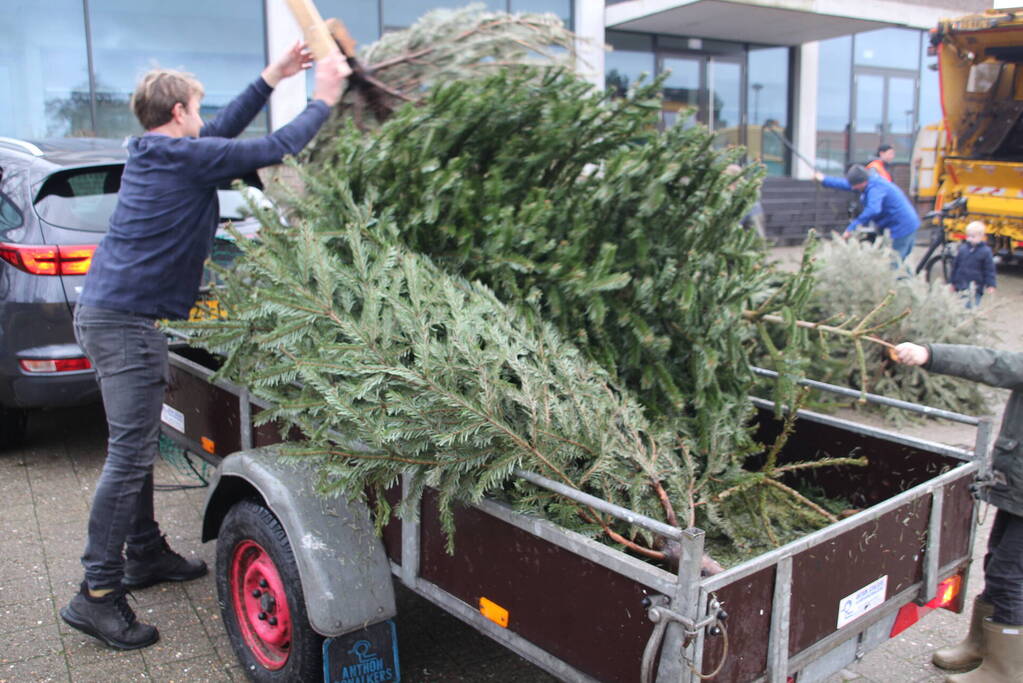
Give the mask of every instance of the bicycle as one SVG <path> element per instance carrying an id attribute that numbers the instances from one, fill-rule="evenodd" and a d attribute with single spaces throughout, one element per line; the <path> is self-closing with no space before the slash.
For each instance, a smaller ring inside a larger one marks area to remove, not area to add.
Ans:
<path id="1" fill-rule="evenodd" d="M 931 222 L 933 230 L 931 243 L 915 269 L 916 274 L 924 273 L 927 281 L 932 283 L 939 275 L 942 281 L 948 282 L 955 256 L 955 242 L 948 239 L 945 222 L 949 218 L 955 216 L 961 216 L 967 213 L 967 197 L 960 197 L 938 210 L 928 212 L 923 218 Z"/>

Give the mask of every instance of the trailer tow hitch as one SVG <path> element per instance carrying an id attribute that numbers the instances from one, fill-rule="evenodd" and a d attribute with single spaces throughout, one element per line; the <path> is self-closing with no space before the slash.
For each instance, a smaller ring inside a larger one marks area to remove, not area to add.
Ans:
<path id="1" fill-rule="evenodd" d="M 713 636 L 722 635 L 724 639 L 722 656 L 717 668 L 707 675 L 697 670 L 690 659 L 683 658 L 695 675 L 701 679 L 712 678 L 718 674 L 728 654 L 728 635 L 725 623 L 728 615 L 717 598 L 711 595 L 708 605 L 708 615 L 699 621 L 695 621 L 670 609 L 668 597 L 662 596 L 655 596 L 644 599 L 643 603 L 648 609 L 648 618 L 656 624 L 644 651 L 641 667 L 641 683 L 651 683 L 653 674 L 655 658 L 661 647 L 666 629 L 673 622 L 681 625 L 683 630 L 683 650 L 691 644 L 701 630 L 707 629 L 707 634 Z"/>

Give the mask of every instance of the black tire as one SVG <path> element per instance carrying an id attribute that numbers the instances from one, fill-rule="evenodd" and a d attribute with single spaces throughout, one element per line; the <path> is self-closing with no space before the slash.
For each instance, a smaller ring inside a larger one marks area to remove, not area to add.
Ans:
<path id="1" fill-rule="evenodd" d="M 934 282 L 942 284 L 948 284 L 951 271 L 953 257 L 946 252 L 932 257 L 926 264 L 926 278 L 927 282 Z"/>
<path id="2" fill-rule="evenodd" d="M 13 407 L 0 406 L 0 451 L 15 448 L 23 443 L 27 428 L 27 411 Z"/>
<path id="3" fill-rule="evenodd" d="M 276 517 L 267 508 L 251 500 L 243 500 L 233 506 L 222 522 L 217 543 L 217 590 L 222 617 L 234 651 L 249 678 L 254 681 L 274 683 L 323 680 L 322 639 L 309 625 L 297 564 L 285 531 Z M 285 617 L 280 600 L 283 596 L 291 635 L 282 642 L 273 642 L 274 633 L 265 641 L 256 630 L 268 630 L 278 616 Z M 255 598 L 253 580 L 263 587 L 264 595 Z M 262 609 L 267 619 L 259 619 L 253 612 Z M 263 607 L 253 608 L 254 603 L 258 603 Z M 278 573 L 276 580 L 270 569 Z"/>

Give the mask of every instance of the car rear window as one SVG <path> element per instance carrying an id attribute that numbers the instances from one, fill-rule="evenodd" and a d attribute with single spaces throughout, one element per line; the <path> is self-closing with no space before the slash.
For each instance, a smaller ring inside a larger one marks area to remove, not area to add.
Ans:
<path id="1" fill-rule="evenodd" d="M 110 218 L 115 208 L 123 169 L 123 165 L 114 165 L 67 170 L 56 173 L 46 178 L 35 202 L 35 209 L 40 218 L 51 225 L 63 228 L 103 233 L 108 230 Z M 267 205 L 268 201 L 257 187 L 248 186 L 241 192 L 235 189 L 218 189 L 221 222 L 231 220 L 236 222 L 252 218 L 245 194 L 249 194 L 260 205 Z"/>
<path id="2" fill-rule="evenodd" d="M 122 164 L 66 170 L 53 174 L 46 179 L 35 201 L 35 209 L 40 218 L 50 224 L 63 228 L 103 233 L 107 231 L 110 217 L 114 210 L 123 169 Z"/>

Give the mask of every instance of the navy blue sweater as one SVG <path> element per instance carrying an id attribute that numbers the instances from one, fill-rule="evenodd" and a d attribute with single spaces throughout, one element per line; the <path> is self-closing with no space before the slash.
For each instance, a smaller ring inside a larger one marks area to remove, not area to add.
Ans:
<path id="1" fill-rule="evenodd" d="M 280 163 L 284 156 L 297 154 L 312 138 L 329 115 L 329 106 L 316 99 L 293 121 L 266 137 L 234 140 L 258 114 L 272 90 L 260 77 L 201 129 L 199 138 L 177 137 L 148 133 L 128 141 L 129 154 L 109 229 L 95 254 L 78 303 L 152 317 L 185 319 L 198 294 L 203 268 L 220 218 L 216 186 L 266 166 Z"/>
<path id="2" fill-rule="evenodd" d="M 968 289 L 972 283 L 976 283 L 976 288 L 982 291 L 989 287 L 996 288 L 996 277 L 992 251 L 986 243 L 980 243 L 976 245 L 964 241 L 958 247 L 950 276 L 950 282 L 957 291 Z"/>

